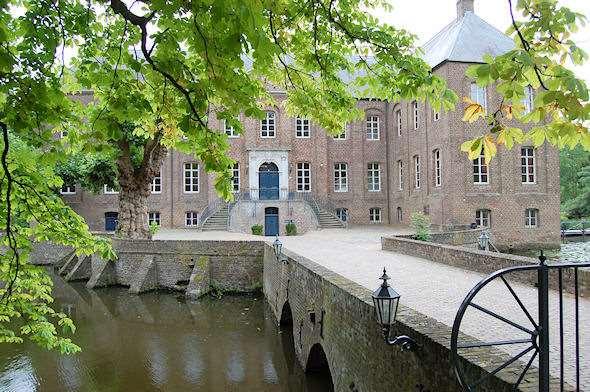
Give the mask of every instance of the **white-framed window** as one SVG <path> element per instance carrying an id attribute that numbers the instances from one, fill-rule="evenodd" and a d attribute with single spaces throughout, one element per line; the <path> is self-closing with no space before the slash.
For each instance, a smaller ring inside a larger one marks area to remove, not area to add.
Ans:
<path id="1" fill-rule="evenodd" d="M 434 183 L 436 187 L 440 187 L 442 184 L 442 175 L 441 158 L 441 154 L 439 149 L 435 149 L 433 152 L 434 174 Z"/>
<path id="2" fill-rule="evenodd" d="M 476 211 L 475 222 L 477 226 L 482 227 L 488 227 L 488 229 L 491 225 L 491 211 L 487 209 L 480 209 Z"/>
<path id="3" fill-rule="evenodd" d="M 536 184 L 536 172 L 535 151 L 533 147 L 521 147 L 521 179 L 523 184 Z"/>
<path id="4" fill-rule="evenodd" d="M 311 177 L 310 162 L 298 162 L 297 165 L 296 179 L 297 187 L 297 192 L 311 192 Z"/>
<path id="5" fill-rule="evenodd" d="M 401 109 L 398 109 L 396 112 L 397 124 L 397 132 L 398 136 L 401 136 L 402 134 L 402 113 Z"/>
<path id="6" fill-rule="evenodd" d="M 403 163 L 400 159 L 397 163 L 398 163 L 398 188 L 400 191 L 403 190 Z"/>
<path id="7" fill-rule="evenodd" d="M 231 126 L 225 119 L 221 122 L 223 122 L 223 127 L 226 134 L 230 138 L 237 138 L 240 136 L 238 132 L 235 130 L 233 126 Z"/>
<path id="8" fill-rule="evenodd" d="M 403 212 L 401 207 L 397 207 L 397 220 L 399 223 L 403 222 Z"/>
<path id="9" fill-rule="evenodd" d="M 184 189 L 184 193 L 199 193 L 199 164 L 196 162 L 185 162 L 184 165 L 183 175 Z"/>
<path id="10" fill-rule="evenodd" d="M 240 163 L 236 162 L 233 164 L 232 171 L 232 191 L 237 194 L 240 190 L 240 169 L 239 164 Z"/>
<path id="11" fill-rule="evenodd" d="M 530 208 L 525 210 L 525 227 L 528 228 L 534 228 L 538 227 L 538 221 L 539 209 Z"/>
<path id="12" fill-rule="evenodd" d="M 346 140 L 347 138 L 347 129 L 345 128 L 340 134 L 333 136 L 333 139 L 336 140 Z"/>
<path id="13" fill-rule="evenodd" d="M 381 190 L 380 183 L 381 185 L 380 179 L 381 181 L 380 172 L 380 163 L 368 163 L 367 167 L 368 183 L 368 192 L 378 192 Z"/>
<path id="14" fill-rule="evenodd" d="M 486 88 L 484 87 L 478 86 L 474 81 L 470 86 L 470 96 L 471 100 L 477 103 L 482 106 L 484 110 L 487 110 L 487 105 Z"/>
<path id="15" fill-rule="evenodd" d="M 346 208 L 336 208 L 336 215 L 341 221 L 346 222 L 348 219 L 348 209 Z"/>
<path id="16" fill-rule="evenodd" d="M 369 209 L 369 221 L 372 223 L 377 223 L 381 222 L 381 208 L 375 207 Z"/>
<path id="17" fill-rule="evenodd" d="M 529 113 L 533 110 L 534 106 L 534 91 L 531 85 L 525 87 L 524 92 L 524 97 L 521 102 L 524 107 L 524 111 L 523 109 L 524 114 L 528 114 Z"/>
<path id="18" fill-rule="evenodd" d="M 106 184 L 104 184 L 103 187 L 103 193 L 106 194 L 117 194 L 120 192 L 115 189 L 111 187 L 110 187 Z"/>
<path id="19" fill-rule="evenodd" d="M 347 163 L 334 163 L 334 192 L 347 192 L 348 190 Z"/>
<path id="20" fill-rule="evenodd" d="M 162 191 L 162 184 L 161 169 L 154 177 L 152 181 L 150 187 L 152 195 L 153 194 L 160 194 Z"/>
<path id="21" fill-rule="evenodd" d="M 412 103 L 413 121 L 414 130 L 417 130 L 419 126 L 419 112 L 418 103 L 417 101 L 413 101 Z"/>
<path id="22" fill-rule="evenodd" d="M 187 211 L 185 214 L 185 226 L 190 227 L 194 227 L 198 226 L 198 213 L 194 211 Z"/>
<path id="23" fill-rule="evenodd" d="M 366 136 L 367 140 L 379 140 L 380 138 L 380 117 L 378 116 L 367 116 L 366 121 Z"/>
<path id="24" fill-rule="evenodd" d="M 160 224 L 160 212 L 155 211 L 153 212 L 148 212 L 148 224 L 151 225 L 155 224 L 159 226 Z"/>
<path id="25" fill-rule="evenodd" d="M 416 154 L 413 158 L 414 162 L 414 166 L 415 182 L 414 184 L 416 189 L 419 189 L 421 185 L 420 182 L 420 157 L 417 155 Z"/>
<path id="26" fill-rule="evenodd" d="M 60 189 L 60 194 L 65 195 L 72 195 L 76 194 L 76 186 L 72 184 L 63 184 L 61 188 Z"/>
<path id="27" fill-rule="evenodd" d="M 433 121 L 435 122 L 440 120 L 440 112 L 435 110 L 433 112 Z"/>
<path id="28" fill-rule="evenodd" d="M 68 131 L 66 130 L 62 130 L 62 132 L 61 130 L 59 134 L 60 138 L 62 138 L 67 137 L 68 133 Z"/>
<path id="29" fill-rule="evenodd" d="M 310 138 L 310 120 L 306 118 L 297 117 L 296 120 L 296 138 Z"/>
<path id="30" fill-rule="evenodd" d="M 274 138 L 276 135 L 276 115 L 274 111 L 267 111 L 264 119 L 261 120 L 261 124 L 260 135 L 261 138 Z"/>
<path id="31" fill-rule="evenodd" d="M 489 184 L 489 168 L 485 161 L 485 157 L 483 152 L 479 157 L 473 160 L 473 180 L 474 184 Z"/>

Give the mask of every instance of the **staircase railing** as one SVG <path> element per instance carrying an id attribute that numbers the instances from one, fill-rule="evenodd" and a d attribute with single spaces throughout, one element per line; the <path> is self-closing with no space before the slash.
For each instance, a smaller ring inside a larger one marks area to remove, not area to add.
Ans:
<path id="1" fill-rule="evenodd" d="M 347 227 L 347 222 L 342 220 L 336 213 L 337 207 L 333 202 L 325 198 L 321 198 L 313 196 L 314 195 L 309 194 L 309 199 L 307 200 L 310 205 L 314 211 L 315 215 L 319 217 L 319 212 L 324 211 L 329 213 L 336 219 L 345 227 Z"/>
<path id="2" fill-rule="evenodd" d="M 227 204 L 226 200 L 221 199 L 217 199 L 209 204 L 203 211 L 199 216 L 199 227 L 202 227 L 206 220 L 220 210 L 223 206 Z"/>

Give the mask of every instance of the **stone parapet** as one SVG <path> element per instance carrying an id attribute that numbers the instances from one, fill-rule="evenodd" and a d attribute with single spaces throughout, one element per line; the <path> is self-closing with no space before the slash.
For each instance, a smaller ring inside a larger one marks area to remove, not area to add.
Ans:
<path id="1" fill-rule="evenodd" d="M 501 269 L 526 265 L 538 264 L 537 260 L 527 257 L 496 252 L 483 251 L 457 246 L 420 241 L 408 238 L 398 237 L 382 237 L 382 249 L 385 250 L 422 258 L 452 266 L 486 274 L 490 274 Z M 590 270 L 581 267 L 578 272 L 579 291 L 581 296 L 590 296 Z M 536 285 L 538 280 L 535 272 L 520 272 L 511 275 L 511 278 L 527 284 Z M 574 291 L 574 276 L 573 269 L 565 269 L 563 275 L 563 287 L 565 291 L 570 292 Z M 553 270 L 550 274 L 550 287 L 558 291 L 558 276 Z"/>

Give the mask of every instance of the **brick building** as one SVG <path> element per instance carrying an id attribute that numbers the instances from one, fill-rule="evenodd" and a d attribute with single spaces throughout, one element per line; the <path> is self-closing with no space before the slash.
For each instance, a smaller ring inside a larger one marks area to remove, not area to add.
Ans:
<path id="1" fill-rule="evenodd" d="M 347 222 L 354 224 L 407 224 L 413 211 L 424 211 L 436 227 L 447 229 L 475 223 L 490 227 L 495 243 L 500 246 L 553 245 L 559 243 L 559 154 L 554 148 L 544 145 L 537 149 L 524 145 L 508 151 L 501 149 L 488 168 L 481 157 L 472 162 L 458 149 L 462 142 L 481 134 L 485 125 L 482 120 L 470 125 L 462 121 L 462 104 L 454 112 L 436 113 L 425 103 L 360 100 L 357 105 L 367 113 L 363 120 L 350 124 L 340 137 L 329 136 L 311 121 L 288 116 L 281 105 L 287 95 L 282 91 L 272 91 L 277 106 L 266 108 L 266 117 L 263 121 L 240 116 L 245 132 L 239 136 L 220 121 L 211 118 L 211 127 L 227 133 L 231 146 L 231 156 L 236 160 L 234 183 L 236 201 L 229 204 L 220 201 L 213 188 L 213 180 L 192 157 L 173 151 L 168 154 L 158 178 L 154 180 L 149 201 L 150 219 L 165 227 L 215 229 L 249 232 L 252 224 L 262 224 L 266 234 L 284 233 L 286 221 L 294 221 L 300 232 L 321 227 L 343 226 Z M 425 58 L 436 74 L 442 76 L 459 97 L 467 96 L 491 108 L 500 101 L 494 90 L 476 87 L 464 74 L 470 64 L 482 62 L 483 54 L 499 55 L 513 48 L 512 40 L 474 14 L 473 0 L 458 0 L 457 6 L 458 17 L 423 46 Z M 62 193 L 72 207 L 86 219 L 92 230 L 114 229 L 118 197 L 107 189 L 99 196 L 71 187 L 64 187 Z M 529 105 L 535 92 L 529 91 L 525 105 Z"/>

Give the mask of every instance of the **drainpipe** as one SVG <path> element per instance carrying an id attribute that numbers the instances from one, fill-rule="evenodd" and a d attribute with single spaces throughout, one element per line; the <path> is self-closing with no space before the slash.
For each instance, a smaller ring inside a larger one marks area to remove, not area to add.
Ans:
<path id="1" fill-rule="evenodd" d="M 385 168 L 386 176 L 386 188 L 387 212 L 387 216 L 388 224 L 391 224 L 391 215 L 390 192 L 391 192 L 390 185 L 390 157 L 389 134 L 389 109 L 390 105 L 389 101 L 385 101 L 385 125 L 384 129 L 386 148 Z"/>
<path id="2" fill-rule="evenodd" d="M 173 182 L 174 166 L 174 155 L 175 153 L 172 149 L 170 152 L 170 175 L 169 179 L 170 197 L 171 200 L 170 205 L 171 219 L 170 224 L 170 228 L 174 228 L 174 186 Z"/>

